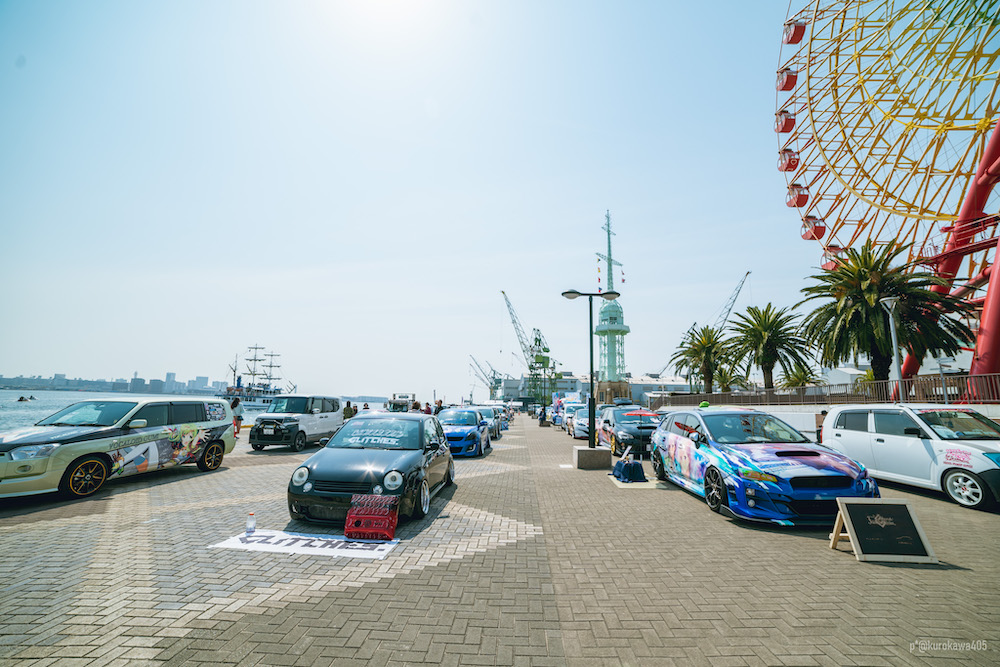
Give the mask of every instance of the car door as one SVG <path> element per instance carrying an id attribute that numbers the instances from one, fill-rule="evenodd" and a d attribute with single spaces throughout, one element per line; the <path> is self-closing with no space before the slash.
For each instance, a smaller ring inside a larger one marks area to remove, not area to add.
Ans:
<path id="1" fill-rule="evenodd" d="M 934 453 L 932 441 L 926 437 L 927 433 L 907 413 L 897 409 L 873 409 L 874 432 L 871 438 L 873 455 L 876 469 L 886 476 L 898 477 L 902 480 L 917 480 L 925 483 L 930 481 Z M 914 430 L 920 433 L 915 435 Z M 911 433 L 906 433 L 907 428 Z"/>
<path id="2" fill-rule="evenodd" d="M 425 473 L 429 486 L 433 488 L 443 481 L 444 471 L 441 463 L 446 459 L 442 454 L 442 439 L 437 430 L 437 423 L 435 419 L 428 419 L 423 422 L 423 434 Z"/>
<path id="3" fill-rule="evenodd" d="M 324 397 L 321 399 L 316 399 L 321 401 L 322 407 L 319 415 L 319 435 L 322 437 L 328 437 L 332 436 L 336 429 L 333 418 L 334 410 L 334 403 L 332 398 Z"/>
<path id="4" fill-rule="evenodd" d="M 130 417 L 128 424 L 140 419 L 146 420 L 146 426 L 140 429 L 124 429 L 124 435 L 140 435 L 138 438 L 123 437 L 112 444 L 117 445 L 124 442 L 131 444 L 109 452 L 112 459 L 111 475 L 125 476 L 155 470 L 172 462 L 172 454 L 169 409 L 169 403 L 148 403 L 140 408 Z"/>
<path id="5" fill-rule="evenodd" d="M 693 415 L 686 413 L 675 413 L 669 417 L 665 463 L 666 470 L 671 479 L 689 489 L 692 485 L 689 476 L 691 467 L 690 463 L 694 458 L 695 447 L 692 438 L 692 420 L 696 421 Z"/>
<path id="6" fill-rule="evenodd" d="M 878 469 L 872 451 L 872 437 L 869 431 L 870 409 L 848 409 L 839 413 L 833 425 L 831 438 L 823 444 L 836 450 L 874 470 Z"/>
<path id="7" fill-rule="evenodd" d="M 693 486 L 703 491 L 704 474 L 710 460 L 707 454 L 710 449 L 707 436 L 708 431 L 698 416 L 694 414 L 688 414 L 685 418 L 685 424 L 689 431 L 688 440 L 691 444 L 690 457 L 687 463 L 686 477 Z"/>
<path id="8" fill-rule="evenodd" d="M 307 440 L 312 441 L 319 441 L 322 431 L 322 418 L 321 420 L 323 406 L 321 397 L 309 397 L 306 402 L 305 411 L 299 418 L 299 423 L 300 429 L 306 433 Z"/>

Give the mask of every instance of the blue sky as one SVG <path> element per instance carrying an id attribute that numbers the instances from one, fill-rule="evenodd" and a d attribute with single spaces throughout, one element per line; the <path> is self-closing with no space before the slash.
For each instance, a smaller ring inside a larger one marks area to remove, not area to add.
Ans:
<path id="1" fill-rule="evenodd" d="M 784 205 L 785 182 L 775 168 L 774 85 L 785 2 L 403 2 L 58 2 L 0 1 L 0 278 L 3 284 L 0 373 L 103 377 L 224 376 L 234 355 L 257 343 L 281 354 L 282 372 L 303 390 L 348 394 L 406 392 L 457 400 L 473 387 L 468 355 L 516 375 L 520 353 L 500 290 L 507 291 L 525 328 L 540 327 L 565 371 L 586 371 L 586 306 L 560 298 L 563 289 L 597 289 L 596 253 L 605 249 L 604 211 L 611 209 L 616 258 L 625 264 L 621 303 L 632 331 L 625 343 L 626 365 L 634 374 L 661 370 L 692 322 L 711 323 L 745 271 L 753 271 L 736 306 L 793 303 L 820 261 L 818 245 L 800 240 L 798 217 Z"/>

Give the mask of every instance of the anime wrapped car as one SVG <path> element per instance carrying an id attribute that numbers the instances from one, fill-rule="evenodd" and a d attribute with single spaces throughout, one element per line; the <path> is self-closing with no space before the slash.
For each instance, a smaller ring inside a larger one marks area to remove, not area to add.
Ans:
<path id="1" fill-rule="evenodd" d="M 838 511 L 836 497 L 879 497 L 878 487 L 864 466 L 841 454 L 811 443 L 791 426 L 769 414 L 751 410 L 696 408 L 668 414 L 653 434 L 653 466 L 658 478 L 669 481 L 706 500 L 709 509 L 735 518 L 784 525 L 821 525 L 832 523 Z"/>

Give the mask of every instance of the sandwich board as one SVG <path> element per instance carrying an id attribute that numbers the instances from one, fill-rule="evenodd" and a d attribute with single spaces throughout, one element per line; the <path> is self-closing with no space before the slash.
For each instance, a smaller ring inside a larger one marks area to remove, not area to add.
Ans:
<path id="1" fill-rule="evenodd" d="M 916 516 L 912 514 L 908 501 L 877 498 L 837 498 L 839 510 L 831 536 L 830 548 L 837 549 L 840 540 L 848 539 L 858 561 L 870 561 L 938 564 L 938 561 Z"/>

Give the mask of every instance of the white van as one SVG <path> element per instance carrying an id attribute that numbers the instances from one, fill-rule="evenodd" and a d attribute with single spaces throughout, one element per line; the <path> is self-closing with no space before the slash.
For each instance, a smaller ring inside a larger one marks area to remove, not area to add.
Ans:
<path id="1" fill-rule="evenodd" d="M 862 404 L 834 406 L 825 417 L 822 428 L 822 444 L 864 464 L 874 478 L 943 491 L 953 500 L 964 507 L 985 508 L 1000 498 L 1000 426 L 972 409 L 962 406 L 934 404 Z"/>
<path id="2" fill-rule="evenodd" d="M 253 449 L 259 451 L 270 445 L 287 445 L 295 451 L 302 451 L 308 443 L 318 443 L 323 438 L 329 438 L 344 425 L 341 398 L 315 395 L 282 395 L 273 397 L 266 412 L 259 414 L 250 430 L 249 441 Z"/>

